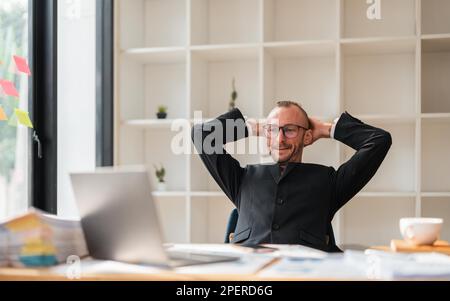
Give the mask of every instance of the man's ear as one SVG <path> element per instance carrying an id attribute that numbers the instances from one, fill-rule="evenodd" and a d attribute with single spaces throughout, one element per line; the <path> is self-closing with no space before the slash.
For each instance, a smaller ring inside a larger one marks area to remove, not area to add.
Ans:
<path id="1" fill-rule="evenodd" d="M 305 134 L 303 138 L 303 142 L 304 146 L 308 146 L 312 144 L 313 143 L 313 139 L 312 130 L 307 130 L 305 133 Z"/>

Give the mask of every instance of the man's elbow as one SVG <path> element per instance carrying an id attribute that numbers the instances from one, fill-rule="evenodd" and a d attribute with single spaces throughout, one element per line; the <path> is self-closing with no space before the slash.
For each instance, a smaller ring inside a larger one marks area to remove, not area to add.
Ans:
<path id="1" fill-rule="evenodd" d="M 386 131 L 383 131 L 382 139 L 383 143 L 382 142 L 384 151 L 387 153 L 392 145 L 392 137 L 390 133 Z"/>

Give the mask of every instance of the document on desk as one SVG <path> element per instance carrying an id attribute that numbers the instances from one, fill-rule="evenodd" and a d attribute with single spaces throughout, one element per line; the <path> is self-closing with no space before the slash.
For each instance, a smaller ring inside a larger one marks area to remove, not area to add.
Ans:
<path id="1" fill-rule="evenodd" d="M 82 257 L 88 253 L 84 237 L 79 220 L 62 219 L 55 216 L 48 215 L 37 209 L 32 208 L 26 213 L 0 222 L 0 266 L 25 267 L 34 267 L 51 266 L 59 263 L 66 262 L 67 257 L 71 255 Z"/>
<path id="2" fill-rule="evenodd" d="M 372 250 L 366 250 L 365 254 L 365 263 L 368 275 L 371 278 L 387 280 L 420 279 L 443 279 L 450 280 L 450 256 L 438 253 L 394 253 Z M 359 260 L 355 257 L 360 257 L 361 255 L 356 256 L 350 252 L 347 255 L 347 259 L 356 263 Z M 360 265 L 362 261 L 359 259 Z"/>
<path id="3" fill-rule="evenodd" d="M 167 251 L 172 252 L 193 252 L 201 254 L 205 254 L 222 255 L 226 256 L 229 255 L 243 255 L 252 253 L 254 249 L 239 246 L 234 244 L 165 244 Z"/>
<path id="4" fill-rule="evenodd" d="M 180 267 L 175 269 L 176 272 L 182 274 L 193 274 L 216 275 L 218 274 L 223 275 L 251 275 L 256 273 L 270 263 L 275 260 L 273 257 L 261 254 L 249 254 L 247 255 L 242 255 L 239 260 L 230 262 L 208 264 Z"/>
<path id="5" fill-rule="evenodd" d="M 274 261 L 274 257 L 263 254 L 254 254 L 251 248 L 246 248 L 228 244 L 166 244 L 167 251 L 188 252 L 192 252 L 201 254 L 228 255 L 240 256 L 240 260 L 229 262 L 205 264 L 181 267 L 171 270 L 177 273 L 184 274 L 212 274 L 231 275 L 229 274 L 243 275 L 254 274 L 271 262 Z M 79 270 L 82 278 L 85 275 L 129 274 L 154 274 L 168 271 L 168 269 L 155 266 L 147 265 L 130 264 L 112 261 L 105 261 L 90 259 L 80 261 Z M 51 269 L 52 272 L 61 275 L 66 275 L 72 267 L 69 265 L 61 265 Z"/>
<path id="6" fill-rule="evenodd" d="M 334 279 L 357 280 L 397 280 L 420 279 L 443 279 L 450 280 L 450 256 L 436 253 L 411 253 L 407 254 L 401 253 L 391 253 L 380 251 L 368 250 L 365 252 L 348 250 L 343 254 L 330 254 L 324 258 L 319 259 L 307 258 L 283 258 L 277 263 L 262 271 L 259 275 L 263 277 L 277 278 L 281 277 L 315 279 Z"/>
<path id="7" fill-rule="evenodd" d="M 182 251 L 212 254 L 228 256 L 229 255 L 264 254 L 268 256 L 277 257 L 302 258 L 313 258 L 317 259 L 326 257 L 328 253 L 300 245 L 286 245 L 264 244 L 251 247 L 247 247 L 235 244 L 168 244 L 166 246 L 169 251 Z"/>
<path id="8" fill-rule="evenodd" d="M 344 255 L 340 254 L 331 254 L 323 258 L 295 258 L 291 257 L 283 258 L 278 262 L 259 273 L 258 276 L 266 278 L 287 278 L 310 279 L 327 279 L 331 280 L 335 279 L 350 280 L 362 280 L 367 279 L 365 271 L 363 268 L 353 265 L 345 261 Z"/>
<path id="9" fill-rule="evenodd" d="M 79 277 L 87 276 L 91 275 L 126 274 L 140 274 L 138 275 L 153 274 L 160 273 L 168 270 L 154 266 L 131 264 L 114 261 L 109 261 L 90 259 L 86 259 L 81 261 L 78 267 L 77 266 L 78 271 L 74 271 L 79 273 Z M 74 272 L 73 269 L 74 267 L 70 265 L 60 265 L 51 268 L 50 271 L 53 273 L 60 275 L 69 275 Z"/>
<path id="10" fill-rule="evenodd" d="M 227 275 L 236 274 L 243 275 L 255 273 L 274 260 L 274 256 L 270 253 L 258 254 L 254 248 L 243 247 L 235 244 L 174 244 L 172 245 L 166 245 L 168 251 L 180 251 L 218 255 L 231 256 L 238 256 L 241 258 L 236 261 L 221 263 L 215 263 L 204 265 L 200 265 L 181 267 L 174 270 L 178 273 L 187 274 L 216 274 Z"/>
<path id="11" fill-rule="evenodd" d="M 278 257 L 297 259 L 323 259 L 328 257 L 328 253 L 315 249 L 300 245 L 282 245 L 264 244 L 265 247 L 274 248 L 276 251 L 271 255 Z"/>
<path id="12" fill-rule="evenodd" d="M 262 245 L 258 247 L 248 247 L 232 244 L 177 244 L 173 245 L 168 245 L 168 250 L 173 251 L 182 251 L 222 255 L 240 256 L 240 260 L 232 262 L 193 266 L 177 268 L 176 271 L 180 273 L 193 274 L 237 274 L 241 275 L 248 274 L 253 274 L 260 271 L 262 268 L 267 266 L 277 258 L 323 258 L 327 256 L 327 253 L 298 245 Z"/>

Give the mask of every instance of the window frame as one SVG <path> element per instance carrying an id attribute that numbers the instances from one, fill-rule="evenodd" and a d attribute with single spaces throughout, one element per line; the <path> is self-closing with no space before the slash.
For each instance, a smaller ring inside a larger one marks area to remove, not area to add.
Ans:
<path id="1" fill-rule="evenodd" d="M 114 0 L 96 0 L 96 81 L 96 165 L 100 167 L 114 165 Z"/>
<path id="2" fill-rule="evenodd" d="M 29 135 L 30 146 L 29 151 L 29 164 L 30 168 L 29 181 L 29 195 L 30 205 L 52 214 L 57 214 L 58 208 L 57 192 L 58 188 L 57 170 L 58 150 L 58 126 L 57 111 L 58 107 L 57 90 L 57 67 L 58 51 L 57 47 L 58 23 L 58 0 L 28 0 L 29 8 L 29 60 L 33 73 L 29 86 L 29 111 L 34 123 L 34 130 L 41 144 L 42 155 L 40 159 L 38 152 L 38 144 L 33 138 L 33 130 Z M 112 166 L 114 155 L 114 18 L 114 0 L 96 0 L 96 166 Z"/>
<path id="3" fill-rule="evenodd" d="M 29 197 L 32 206 L 53 214 L 57 214 L 57 93 L 57 0 L 29 0 L 29 59 L 33 74 L 30 80 L 29 101 L 29 109 L 34 125 L 34 131 L 38 137 L 42 152 L 42 157 L 38 153 L 38 143 L 33 138 L 33 130 L 29 135 L 30 146 L 29 151 L 30 180 Z"/>

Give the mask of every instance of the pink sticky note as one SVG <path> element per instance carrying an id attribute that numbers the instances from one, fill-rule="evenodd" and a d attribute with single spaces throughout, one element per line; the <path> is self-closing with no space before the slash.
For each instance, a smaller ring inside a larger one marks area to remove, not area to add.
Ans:
<path id="1" fill-rule="evenodd" d="M 5 94 L 10 96 L 19 97 L 19 94 L 14 85 L 12 82 L 5 80 L 0 80 L 0 86 L 2 87 Z"/>
<path id="2" fill-rule="evenodd" d="M 13 56 L 16 66 L 18 71 L 28 75 L 29 76 L 31 76 L 31 72 L 26 60 L 27 59 L 17 56 Z"/>

